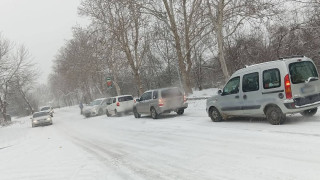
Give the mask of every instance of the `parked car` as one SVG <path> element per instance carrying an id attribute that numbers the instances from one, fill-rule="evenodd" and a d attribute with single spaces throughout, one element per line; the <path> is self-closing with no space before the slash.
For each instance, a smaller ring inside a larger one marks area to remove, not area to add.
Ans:
<path id="1" fill-rule="evenodd" d="M 11 115 L 7 114 L 6 115 L 6 120 L 7 122 L 11 121 Z M 4 121 L 4 117 L 2 113 L 0 113 L 0 122 Z"/>
<path id="2" fill-rule="evenodd" d="M 51 125 L 53 124 L 52 119 L 52 114 L 49 113 L 44 111 L 39 111 L 41 112 L 37 112 L 32 115 L 31 119 L 32 127 L 35 127 L 41 125 Z"/>
<path id="3" fill-rule="evenodd" d="M 110 98 L 107 103 L 108 104 L 107 107 L 106 114 L 107 116 L 118 115 L 123 115 L 121 114 L 132 112 L 134 103 L 134 100 L 132 95 L 120 95 L 122 96 L 118 96 Z"/>
<path id="4" fill-rule="evenodd" d="M 167 88 L 151 90 L 144 92 L 135 104 L 133 109 L 134 115 L 136 118 L 140 118 L 142 113 L 143 114 L 150 114 L 154 120 L 158 118 L 160 114 L 165 113 L 169 113 L 172 111 L 176 112 L 178 115 L 182 115 L 184 112 L 184 108 L 185 110 L 188 106 L 188 102 L 187 104 L 186 99 L 183 92 L 178 88 L 175 87 L 171 88 Z"/>
<path id="5" fill-rule="evenodd" d="M 232 75 L 222 90 L 219 90 L 217 95 L 212 97 L 207 100 L 206 109 L 209 116 L 211 117 L 212 121 L 221 121 L 229 117 L 234 116 L 266 117 L 271 124 L 282 124 L 285 120 L 287 114 L 300 113 L 304 116 L 313 116 L 317 111 L 317 107 L 320 106 L 320 82 L 318 78 L 318 72 L 314 63 L 311 59 L 303 56 L 294 56 L 259 64 L 252 65 L 237 71 Z"/>
<path id="6" fill-rule="evenodd" d="M 107 98 L 99 98 L 101 99 L 97 99 L 93 101 L 88 105 L 83 108 L 83 114 L 85 117 L 96 116 L 105 114 L 107 105 Z"/>
<path id="7" fill-rule="evenodd" d="M 44 106 L 40 108 L 40 111 L 46 112 L 52 114 L 54 113 L 54 111 L 52 107 L 50 106 Z"/>

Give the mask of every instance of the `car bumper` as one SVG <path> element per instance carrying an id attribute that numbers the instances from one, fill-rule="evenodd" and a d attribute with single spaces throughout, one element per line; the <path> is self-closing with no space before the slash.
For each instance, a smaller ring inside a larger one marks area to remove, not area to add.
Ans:
<path id="1" fill-rule="evenodd" d="M 160 113 L 165 113 L 173 111 L 178 111 L 180 109 L 186 109 L 188 107 L 188 103 L 184 103 L 182 106 L 172 107 L 165 107 L 167 106 L 158 107 L 157 112 L 157 113 L 162 114 Z"/>
<path id="2" fill-rule="evenodd" d="M 52 123 L 52 121 L 36 121 L 35 123 L 35 121 L 31 123 L 35 126 L 49 125 L 53 124 Z"/>

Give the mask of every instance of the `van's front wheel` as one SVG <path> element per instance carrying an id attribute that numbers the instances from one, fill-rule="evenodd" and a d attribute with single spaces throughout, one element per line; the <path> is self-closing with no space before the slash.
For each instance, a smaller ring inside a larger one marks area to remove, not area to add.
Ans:
<path id="1" fill-rule="evenodd" d="M 283 114 L 280 108 L 276 106 L 272 106 L 267 109 L 266 114 L 267 120 L 268 120 L 270 124 L 275 125 L 279 125 L 284 123 L 286 117 L 285 114 Z"/>
<path id="2" fill-rule="evenodd" d="M 316 114 L 317 112 L 317 108 L 313 108 L 315 109 L 304 110 L 306 111 L 301 112 L 301 115 L 306 117 L 310 117 Z"/>
<path id="3" fill-rule="evenodd" d="M 215 107 L 211 107 L 209 111 L 209 115 L 212 121 L 215 122 L 219 122 L 223 120 L 223 119 L 219 111 Z"/>

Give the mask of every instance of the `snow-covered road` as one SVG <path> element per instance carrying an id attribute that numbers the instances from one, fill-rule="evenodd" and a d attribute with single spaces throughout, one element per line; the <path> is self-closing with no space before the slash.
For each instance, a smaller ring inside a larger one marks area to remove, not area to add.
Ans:
<path id="1" fill-rule="evenodd" d="M 54 115 L 54 124 L 50 126 L 31 128 L 30 119 L 26 118 L 17 119 L 13 125 L 0 129 L 0 179 L 76 179 L 144 179 L 148 180 L 159 179 L 183 179 L 244 180 L 268 179 L 273 180 L 318 180 L 320 176 L 320 114 L 304 120 L 300 115 L 288 117 L 286 124 L 279 126 L 273 126 L 263 119 L 250 119 L 244 118 L 215 123 L 211 122 L 205 111 L 205 101 L 189 101 L 190 106 L 182 116 L 171 114 L 156 120 L 146 116 L 136 120 L 133 116 L 117 117 L 110 117 L 104 116 L 89 118 L 85 118 L 80 115 L 77 107 L 58 109 Z"/>

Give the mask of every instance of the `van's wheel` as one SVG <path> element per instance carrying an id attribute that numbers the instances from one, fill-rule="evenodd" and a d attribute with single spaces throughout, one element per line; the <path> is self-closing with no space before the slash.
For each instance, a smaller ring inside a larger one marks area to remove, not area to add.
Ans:
<path id="1" fill-rule="evenodd" d="M 114 110 L 115 116 L 120 116 L 120 115 L 117 111 L 116 109 Z"/>
<path id="2" fill-rule="evenodd" d="M 283 124 L 286 118 L 285 114 L 283 114 L 280 108 L 276 106 L 272 106 L 270 107 L 266 110 L 266 114 L 267 120 L 268 120 L 270 124 L 274 125 L 278 125 Z"/>
<path id="3" fill-rule="evenodd" d="M 106 114 L 109 118 L 111 115 L 108 110 L 106 110 Z"/>
<path id="4" fill-rule="evenodd" d="M 306 117 L 310 117 L 316 114 L 317 112 L 317 108 L 312 109 L 306 110 L 300 113 L 301 115 Z"/>
<path id="5" fill-rule="evenodd" d="M 98 114 L 98 115 L 102 115 L 103 114 L 103 110 L 101 109 L 99 109 Z"/>
<path id="6" fill-rule="evenodd" d="M 223 121 L 223 119 L 220 113 L 217 108 L 213 107 L 212 106 L 209 110 L 209 115 L 212 121 L 215 122 L 219 122 Z"/>
<path id="7" fill-rule="evenodd" d="M 180 109 L 176 112 L 178 115 L 182 115 L 184 113 L 184 109 Z"/>
<path id="8" fill-rule="evenodd" d="M 141 116 L 142 115 L 138 113 L 136 108 L 133 109 L 134 117 L 136 118 L 140 118 Z"/>
<path id="9" fill-rule="evenodd" d="M 156 111 L 156 110 L 153 106 L 150 110 L 152 118 L 155 119 L 157 119 L 159 115 Z"/>

